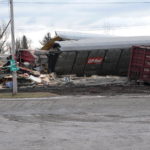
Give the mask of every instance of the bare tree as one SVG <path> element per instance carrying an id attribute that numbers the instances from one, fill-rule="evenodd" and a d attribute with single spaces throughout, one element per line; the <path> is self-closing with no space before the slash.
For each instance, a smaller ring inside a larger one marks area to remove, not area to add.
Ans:
<path id="1" fill-rule="evenodd" d="M 22 39 L 18 38 L 16 40 L 16 50 L 21 49 L 21 40 Z"/>
<path id="2" fill-rule="evenodd" d="M 5 53 L 3 52 L 7 51 L 8 45 L 8 41 L 7 41 L 9 37 L 9 33 L 10 33 L 8 29 L 9 23 L 10 23 L 10 21 L 7 25 L 3 23 L 3 24 L 0 25 L 0 53 Z"/>

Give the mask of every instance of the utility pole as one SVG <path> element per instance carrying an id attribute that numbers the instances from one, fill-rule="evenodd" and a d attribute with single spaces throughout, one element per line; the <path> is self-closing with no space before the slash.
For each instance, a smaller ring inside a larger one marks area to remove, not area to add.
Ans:
<path id="1" fill-rule="evenodd" d="M 15 45 L 15 41 L 14 28 L 14 15 L 13 4 L 13 0 L 9 0 L 10 4 L 10 13 L 11 27 L 11 43 L 12 47 L 11 50 L 12 60 L 15 60 L 16 49 Z M 16 95 L 18 91 L 17 78 L 17 72 L 16 71 L 12 71 L 13 81 L 13 93 L 11 94 Z"/>

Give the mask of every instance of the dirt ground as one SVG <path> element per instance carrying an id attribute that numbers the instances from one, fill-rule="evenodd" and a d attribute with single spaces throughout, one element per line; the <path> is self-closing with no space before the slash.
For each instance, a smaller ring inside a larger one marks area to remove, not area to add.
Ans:
<path id="1" fill-rule="evenodd" d="M 32 98 L 4 98 L 0 97 L 0 150 L 21 150 L 19 149 L 28 150 L 150 150 L 150 143 L 149 145 L 150 137 L 150 86 L 146 84 L 139 85 L 134 83 L 128 82 L 127 78 L 109 77 L 111 78 L 102 78 L 90 79 L 84 78 L 81 80 L 76 80 L 73 82 L 59 82 L 59 84 L 54 84 L 47 86 L 39 86 L 19 87 L 19 92 L 24 92 L 25 95 L 30 94 Z M 12 90 L 9 89 L 1 89 L 0 94 L 6 94 Z M 44 96 L 40 98 L 39 94 Z M 48 93 L 45 96 L 44 93 Z"/>
<path id="2" fill-rule="evenodd" d="M 0 149 L 3 150 L 21 150 L 19 149 L 28 150 L 150 150 L 150 143 L 149 145 L 150 138 L 150 96 L 146 94 L 142 95 L 138 94 L 128 95 L 103 96 L 99 95 L 95 96 L 61 96 L 45 98 L 19 99 L 0 99 Z"/>
<path id="3" fill-rule="evenodd" d="M 133 94 L 150 94 L 150 84 L 146 84 L 142 83 L 143 84 L 136 84 L 138 83 L 128 81 L 127 77 L 116 77 L 110 76 L 102 77 L 94 76 L 90 78 L 75 78 L 71 80 L 69 81 L 71 82 L 64 82 L 63 78 L 60 78 L 56 80 L 51 81 L 51 84 L 49 85 L 43 85 L 23 86 L 19 86 L 19 92 L 22 93 L 32 93 L 29 95 L 34 95 L 35 98 L 37 92 L 37 97 L 39 97 L 39 92 L 44 97 L 62 95 L 111 95 Z M 0 97 L 2 93 L 4 93 L 11 92 L 12 90 L 11 89 L 1 88 L 0 91 Z M 31 96 L 26 96 L 29 97 Z"/>
<path id="4" fill-rule="evenodd" d="M 45 88 L 41 87 L 33 89 L 27 88 L 29 89 L 20 89 L 20 91 L 25 92 L 34 92 L 32 91 L 39 92 L 48 92 L 52 93 L 56 95 L 110 95 L 108 96 L 114 95 L 131 94 L 150 94 L 150 85 L 125 85 L 127 86 L 119 85 L 99 85 L 95 86 L 74 86 L 76 87 L 68 86 L 64 87 L 64 86 L 57 88 L 59 87 L 49 87 Z"/>

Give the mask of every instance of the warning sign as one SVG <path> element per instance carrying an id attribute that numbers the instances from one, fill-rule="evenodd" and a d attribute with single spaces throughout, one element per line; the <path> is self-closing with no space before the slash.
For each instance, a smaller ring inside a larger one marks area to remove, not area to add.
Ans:
<path id="1" fill-rule="evenodd" d="M 87 64 L 101 64 L 102 63 L 104 58 L 102 57 L 90 57 L 92 58 L 88 58 Z"/>

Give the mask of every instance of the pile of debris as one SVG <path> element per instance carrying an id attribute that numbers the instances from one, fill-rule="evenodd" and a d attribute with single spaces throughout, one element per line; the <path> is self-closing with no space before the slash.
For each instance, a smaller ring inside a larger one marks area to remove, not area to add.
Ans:
<path id="1" fill-rule="evenodd" d="M 12 88 L 12 67 L 17 67 L 14 69 L 17 69 L 17 74 L 18 82 L 20 86 L 26 85 L 41 84 L 48 85 L 50 81 L 51 75 L 45 74 L 47 73 L 45 68 L 42 68 L 43 65 L 40 63 L 47 64 L 45 61 L 46 59 L 42 62 L 43 59 L 41 57 L 39 60 L 38 56 L 40 55 L 35 56 L 31 51 L 27 51 L 21 51 L 16 55 L 16 59 L 14 66 L 12 66 L 13 59 L 12 58 L 10 54 L 10 56 L 6 55 L 2 57 L 0 57 L 0 84 L 4 87 Z M 45 73 L 43 74 L 40 73 Z"/>
<path id="2" fill-rule="evenodd" d="M 104 77 L 100 76 L 82 77 L 78 77 L 75 75 L 62 75 L 58 77 L 55 73 L 48 73 L 48 57 L 45 56 L 49 53 L 48 52 L 38 50 L 34 51 L 27 50 L 23 50 L 18 53 L 16 57 L 16 61 L 18 85 L 20 87 L 28 87 L 49 86 L 89 86 L 107 84 L 123 84 L 127 82 L 127 78 L 121 77 L 106 76 Z M 8 88 L 12 88 L 13 84 L 12 81 L 12 77 L 11 64 L 12 58 L 13 57 L 9 56 L 4 57 L 4 55 L 2 60 L 0 56 L 0 86 L 3 87 Z"/>
<path id="3" fill-rule="evenodd" d="M 19 66 L 19 70 L 17 71 L 18 85 L 20 87 L 50 87 L 48 86 L 57 87 L 69 86 L 73 87 L 86 86 L 90 86 L 105 85 L 109 85 L 113 84 L 118 85 L 118 84 L 125 85 L 128 81 L 127 77 L 108 76 L 96 76 L 96 75 L 89 77 L 77 77 L 76 75 L 72 75 L 58 76 L 54 73 L 48 74 L 43 74 L 36 70 L 23 67 Z M 0 79 L 0 81 L 1 87 L 6 88 L 12 88 L 13 84 L 12 83 L 12 77 L 11 72 L 5 71 L 5 74 L 1 74 Z"/>
<path id="4" fill-rule="evenodd" d="M 51 86 L 56 85 L 54 86 L 65 84 L 70 82 L 68 77 L 63 77 L 63 79 L 59 78 L 57 78 L 55 73 L 48 73 L 48 69 L 45 67 L 48 65 L 47 61 L 48 61 L 46 57 L 45 57 L 47 53 L 46 53 L 43 51 L 34 51 L 34 52 L 27 50 L 23 50 L 19 53 L 17 54 L 15 62 L 15 66 L 17 70 L 17 72 L 18 86 L 22 87 L 33 86 Z M 3 54 L 3 58 L 2 60 L 0 56 L 0 84 L 1 88 L 12 88 L 13 84 L 12 79 L 12 72 L 11 67 L 12 57 L 7 55 L 5 58 Z"/>

